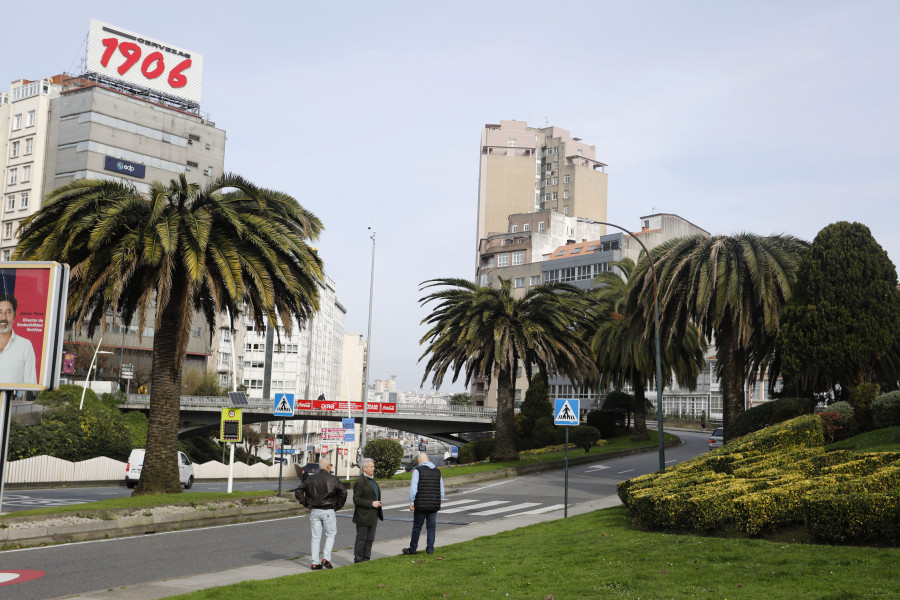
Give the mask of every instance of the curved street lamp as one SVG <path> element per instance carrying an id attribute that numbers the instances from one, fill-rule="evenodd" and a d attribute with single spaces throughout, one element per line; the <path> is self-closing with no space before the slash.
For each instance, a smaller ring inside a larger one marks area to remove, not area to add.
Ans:
<path id="1" fill-rule="evenodd" d="M 654 263 L 647 247 L 638 237 L 628 230 L 616 224 L 598 221 L 597 223 L 614 227 L 631 236 L 641 247 L 647 256 L 651 271 L 654 294 L 655 342 L 655 358 L 657 393 L 658 435 L 659 470 L 663 471 L 665 467 L 665 453 L 664 446 L 662 386 L 661 371 L 660 337 L 657 278 Z"/>

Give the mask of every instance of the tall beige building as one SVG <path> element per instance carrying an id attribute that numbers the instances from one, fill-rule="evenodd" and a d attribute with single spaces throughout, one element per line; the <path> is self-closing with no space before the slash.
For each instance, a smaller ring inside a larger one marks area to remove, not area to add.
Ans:
<path id="1" fill-rule="evenodd" d="M 496 124 L 487 124 L 482 131 L 481 142 L 476 246 L 489 235 L 508 232 L 510 214 L 529 213 L 544 210 L 553 210 L 565 215 L 605 222 L 607 213 L 607 182 L 606 165 L 596 159 L 596 147 L 585 143 L 565 130 L 557 127 L 533 128 L 524 121 L 507 120 Z"/>

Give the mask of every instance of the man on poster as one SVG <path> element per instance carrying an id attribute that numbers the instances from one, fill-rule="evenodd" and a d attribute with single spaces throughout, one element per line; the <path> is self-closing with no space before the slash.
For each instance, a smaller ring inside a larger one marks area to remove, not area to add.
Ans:
<path id="1" fill-rule="evenodd" d="M 0 294 L 0 382 L 32 384 L 37 383 L 35 353 L 30 341 L 14 333 L 13 326 L 16 317 L 18 302 L 12 294 Z"/>

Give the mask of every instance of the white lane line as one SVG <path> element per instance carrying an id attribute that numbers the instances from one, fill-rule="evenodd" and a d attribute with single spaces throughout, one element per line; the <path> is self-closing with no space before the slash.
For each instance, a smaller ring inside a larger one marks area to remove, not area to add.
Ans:
<path id="1" fill-rule="evenodd" d="M 628 469 L 630 470 L 621 471 L 616 474 L 621 474 L 633 472 L 635 470 L 633 469 Z"/>
<path id="2" fill-rule="evenodd" d="M 463 500 L 459 500 L 448 502 L 442 502 L 441 504 L 442 510 L 444 507 L 475 502 L 479 501 L 476 499 L 465 499 Z M 389 510 L 399 508 L 409 508 L 409 503 L 405 503 L 401 504 L 393 505 L 383 507 L 383 510 Z"/>
<path id="3" fill-rule="evenodd" d="M 535 506 L 537 506 L 541 503 L 529 502 L 506 507 L 499 508 L 480 512 L 470 513 L 471 516 L 485 516 L 503 513 L 521 509 L 529 508 Z"/>
<path id="4" fill-rule="evenodd" d="M 466 494 L 501 485 L 515 481 L 517 481 L 521 477 L 516 477 L 510 479 L 504 480 L 497 483 L 470 490 L 465 491 L 460 494 Z"/>
<path id="5" fill-rule="evenodd" d="M 448 510 L 441 509 L 440 514 L 447 514 L 461 512 L 465 510 L 470 510 L 477 509 L 486 508 L 490 506 L 496 506 L 502 504 L 508 504 L 510 501 L 491 501 L 485 502 L 479 504 L 455 508 L 452 508 Z"/>
<path id="6" fill-rule="evenodd" d="M 504 517 L 512 517 L 522 515 L 539 514 L 556 510 L 564 508 L 564 504 L 558 504 L 529 511 L 521 512 L 508 515 L 504 515 Z"/>
<path id="7" fill-rule="evenodd" d="M 666 464 L 674 462 L 677 462 L 677 459 L 674 459 L 666 461 Z"/>
<path id="8" fill-rule="evenodd" d="M 589 473 L 595 471 L 609 469 L 610 467 L 603 465 L 596 465 L 590 467 L 585 471 Z"/>

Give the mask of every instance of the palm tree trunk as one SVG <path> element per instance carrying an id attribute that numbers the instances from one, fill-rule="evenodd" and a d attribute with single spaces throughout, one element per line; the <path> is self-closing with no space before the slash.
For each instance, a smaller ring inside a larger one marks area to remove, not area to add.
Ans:
<path id="1" fill-rule="evenodd" d="M 637 379 L 632 382 L 634 393 L 634 431 L 631 440 L 636 441 L 640 441 L 649 440 L 649 435 L 647 431 L 646 418 L 646 403 L 644 385 L 643 379 Z"/>
<path id="2" fill-rule="evenodd" d="M 717 359 L 721 365 L 721 380 L 720 384 L 722 392 L 723 412 L 723 426 L 727 436 L 730 426 L 745 409 L 744 391 L 743 358 L 741 351 L 737 348 L 734 334 L 730 327 L 723 327 L 717 333 L 716 339 L 717 347 Z"/>
<path id="3" fill-rule="evenodd" d="M 516 438 L 514 404 L 515 379 L 512 375 L 516 370 L 508 371 L 500 370 L 497 380 L 498 395 L 495 440 L 490 459 L 493 462 L 503 462 L 520 460 L 515 444 Z"/>
<path id="4" fill-rule="evenodd" d="M 178 433 L 180 422 L 180 407 L 182 364 L 185 356 L 188 337 L 183 331 L 189 328 L 181 326 L 184 319 L 191 319 L 192 314 L 185 290 L 173 289 L 169 303 L 163 310 L 154 333 L 150 407 L 147 438 L 147 449 L 143 470 L 134 495 L 181 493 L 178 464 Z"/>

